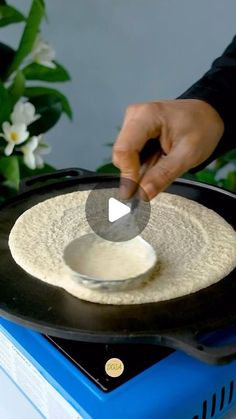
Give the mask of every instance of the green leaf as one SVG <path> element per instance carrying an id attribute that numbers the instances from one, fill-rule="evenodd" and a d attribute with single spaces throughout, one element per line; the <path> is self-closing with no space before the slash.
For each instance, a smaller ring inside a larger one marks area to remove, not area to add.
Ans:
<path id="1" fill-rule="evenodd" d="M 18 156 L 18 160 L 20 169 L 20 177 L 21 179 L 30 177 L 35 176 L 42 175 L 40 174 L 50 173 L 55 171 L 55 168 L 52 166 L 46 163 L 44 165 L 42 168 L 38 169 L 37 168 L 33 170 L 29 168 L 24 164 L 22 156 Z"/>
<path id="2" fill-rule="evenodd" d="M 205 169 L 201 171 L 197 173 L 196 172 L 196 176 L 197 180 L 210 184 L 217 185 L 217 181 L 215 179 L 215 171 L 211 171 L 210 169 Z"/>
<path id="3" fill-rule="evenodd" d="M 4 5 L 0 5 L 0 27 L 3 27 L 8 25 L 11 24 L 20 22 L 25 21 L 25 18 L 23 14 L 18 11 L 18 10 L 11 6 Z"/>
<path id="4" fill-rule="evenodd" d="M 111 163 L 109 163 L 104 165 L 103 165 L 97 168 L 96 171 L 96 172 L 101 173 L 120 173 L 120 170 Z"/>
<path id="5" fill-rule="evenodd" d="M 36 96 L 46 95 L 50 95 L 59 99 L 60 99 L 62 107 L 64 113 L 66 113 L 69 118 L 72 119 L 72 110 L 68 100 L 67 99 L 62 93 L 55 89 L 53 89 L 45 87 L 30 87 L 25 89 L 24 96 L 28 98 L 32 98 Z"/>
<path id="6" fill-rule="evenodd" d="M 8 90 L 11 97 L 11 100 L 13 106 L 18 100 L 19 100 L 22 95 L 23 97 L 25 86 L 25 79 L 23 74 L 22 71 L 19 70 L 16 74 L 16 75 L 11 86 L 10 86 Z"/>
<path id="7" fill-rule="evenodd" d="M 40 2 L 43 8 L 45 9 L 45 1 L 44 0 L 40 0 Z"/>
<path id="8" fill-rule="evenodd" d="M 236 164 L 236 149 L 234 149 L 228 152 L 216 159 L 215 164 L 216 169 L 218 170 L 227 164 L 230 163 Z"/>
<path id="9" fill-rule="evenodd" d="M 232 172 L 230 172 L 228 173 L 226 178 L 224 184 L 225 187 L 230 190 L 236 192 L 236 171 Z"/>
<path id="10" fill-rule="evenodd" d="M 185 173 L 180 177 L 182 178 L 190 180 L 196 181 L 198 180 L 196 174 L 191 173 L 187 172 Z"/>
<path id="11" fill-rule="evenodd" d="M 8 74 L 9 75 L 19 68 L 20 65 L 25 58 L 31 51 L 38 33 L 40 24 L 45 11 L 43 2 L 40 0 L 33 0 L 31 8 L 28 16 L 26 25 L 23 33 L 21 38 L 19 46 L 13 61 L 9 69 Z"/>
<path id="12" fill-rule="evenodd" d="M 193 173 L 186 172 L 182 177 L 186 179 L 198 181 L 210 184 L 217 185 L 217 182 L 215 178 L 216 172 L 215 170 L 209 169 L 207 168 L 203 170 L 193 174 Z"/>
<path id="13" fill-rule="evenodd" d="M 0 78 L 4 81 L 7 75 L 7 71 L 13 60 L 15 53 L 15 51 L 10 47 L 2 43 L 0 43 L 0 58 L 1 56 L 0 63 Z"/>
<path id="14" fill-rule="evenodd" d="M 38 135 L 46 132 L 54 126 L 58 121 L 63 111 L 61 101 L 58 97 L 44 94 L 46 95 L 31 97 L 30 102 L 34 105 L 36 109 L 36 113 L 42 116 L 28 127 L 28 128 L 31 135 Z"/>
<path id="15" fill-rule="evenodd" d="M 227 161 L 224 156 L 220 156 L 222 157 L 217 158 L 214 163 L 214 167 L 217 171 L 219 170 L 227 164 Z"/>
<path id="16" fill-rule="evenodd" d="M 227 163 L 232 163 L 236 164 L 236 149 L 234 149 L 230 151 L 225 154 L 224 157 Z"/>
<path id="17" fill-rule="evenodd" d="M 10 156 L 8 157 L 1 157 L 0 160 L 0 173 L 5 179 L 5 180 L 2 184 L 7 187 L 17 190 L 18 190 L 19 186 L 20 176 L 19 165 L 18 160 L 16 156 Z"/>
<path id="18" fill-rule="evenodd" d="M 11 111 L 11 103 L 9 95 L 7 90 L 4 86 L 2 82 L 0 80 L 0 131 L 3 122 L 9 120 L 10 115 Z"/>
<path id="19" fill-rule="evenodd" d="M 4 183 L 4 181 L 0 181 L 0 204 L 4 203 L 6 200 L 16 195 L 18 191 L 18 190 L 7 187 Z"/>
<path id="20" fill-rule="evenodd" d="M 4 188 L 1 188 L 1 182 L 0 184 L 0 205 L 2 205 L 5 201 L 6 200 Z"/>
<path id="21" fill-rule="evenodd" d="M 26 66 L 23 70 L 24 75 L 27 80 L 40 80 L 48 82 L 62 82 L 70 80 L 70 76 L 67 70 L 61 65 L 55 62 L 56 67 L 54 68 L 50 68 L 43 65 L 37 63 L 33 63 Z"/>
<path id="22" fill-rule="evenodd" d="M 47 173 L 51 173 L 55 171 L 56 169 L 52 166 L 46 163 L 45 163 L 43 167 L 39 169 L 39 168 L 32 170 L 24 166 L 24 170 L 21 171 L 21 174 L 22 178 L 33 176 L 36 176 L 41 175 Z"/>

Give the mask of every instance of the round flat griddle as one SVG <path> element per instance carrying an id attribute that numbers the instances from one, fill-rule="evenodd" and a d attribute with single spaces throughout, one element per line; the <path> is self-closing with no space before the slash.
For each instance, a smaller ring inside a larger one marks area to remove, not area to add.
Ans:
<path id="1" fill-rule="evenodd" d="M 119 179 L 115 176 L 100 175 L 78 169 L 67 169 L 51 174 L 28 180 L 24 186 L 23 192 L 2 206 L 0 210 L 0 315 L 21 324 L 32 328 L 42 333 L 75 340 L 97 342 L 116 343 L 120 342 L 161 344 L 182 349 L 191 354 L 210 362 L 225 362 L 234 358 L 236 353 L 236 345 L 217 348 L 212 348 L 199 344 L 199 337 L 205 332 L 232 326 L 236 319 L 236 269 L 218 283 L 193 294 L 163 302 L 122 306 L 102 305 L 79 300 L 60 288 L 49 285 L 29 275 L 14 262 L 8 247 L 8 236 L 17 218 L 26 210 L 47 199 L 58 195 L 80 190 L 86 190 L 96 183 L 114 186 L 119 184 Z M 217 212 L 235 228 L 236 224 L 236 195 L 208 185 L 181 179 L 174 182 L 167 191 L 196 201 Z"/>

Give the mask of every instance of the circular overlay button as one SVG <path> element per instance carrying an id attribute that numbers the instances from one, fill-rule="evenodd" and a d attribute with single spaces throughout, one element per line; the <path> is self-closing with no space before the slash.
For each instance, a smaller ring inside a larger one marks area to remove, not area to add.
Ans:
<path id="1" fill-rule="evenodd" d="M 149 221 L 151 209 L 150 202 L 147 200 L 140 199 L 140 196 L 145 197 L 144 191 L 140 191 L 140 187 L 132 181 L 127 179 L 122 179 L 121 181 L 123 185 L 127 186 L 134 191 L 138 191 L 133 195 L 131 199 L 123 199 L 120 194 L 119 187 L 117 180 L 107 180 L 96 184 L 87 199 L 85 211 L 87 220 L 90 226 L 95 233 L 102 238 L 109 241 L 118 242 L 130 240 L 140 234 L 144 229 Z"/>

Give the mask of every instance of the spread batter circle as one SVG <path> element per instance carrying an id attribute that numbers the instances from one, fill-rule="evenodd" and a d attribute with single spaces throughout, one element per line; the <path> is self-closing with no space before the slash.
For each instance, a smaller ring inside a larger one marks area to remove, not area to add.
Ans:
<path id="1" fill-rule="evenodd" d="M 27 272 L 37 278 L 50 284 L 61 287 L 76 297 L 88 301 L 104 304 L 137 304 L 162 301 L 186 295 L 207 287 L 219 281 L 232 271 L 236 266 L 236 232 L 224 219 L 215 212 L 196 202 L 183 197 L 163 192 L 151 201 L 151 217 L 141 236 L 157 250 L 159 262 L 157 271 L 153 270 L 153 280 L 134 290 L 110 292 L 89 289 L 75 282 L 68 273 L 63 260 L 63 251 L 70 241 L 92 231 L 86 219 L 85 206 L 89 191 L 78 191 L 48 199 L 24 212 L 17 220 L 10 233 L 9 240 L 9 245 L 12 256 L 18 265 Z M 121 260 L 116 264 L 122 264 Z"/>

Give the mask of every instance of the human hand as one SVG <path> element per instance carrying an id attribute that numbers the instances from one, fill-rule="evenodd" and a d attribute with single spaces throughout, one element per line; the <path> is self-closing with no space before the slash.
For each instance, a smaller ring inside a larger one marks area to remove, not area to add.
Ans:
<path id="1" fill-rule="evenodd" d="M 121 170 L 121 178 L 128 178 L 141 186 L 149 200 L 163 190 L 177 178 L 190 169 L 195 167 L 202 163 L 212 154 L 224 132 L 224 123 L 220 116 L 214 108 L 202 100 L 192 99 L 177 99 L 131 105 L 127 109 L 122 127 L 113 147 L 113 163 Z M 141 174 L 140 154 L 148 140 L 155 137 L 160 146 L 159 151 L 154 152 L 145 165 L 145 171 Z M 129 198 L 134 192 L 129 182 L 120 187 L 122 198 Z"/>

